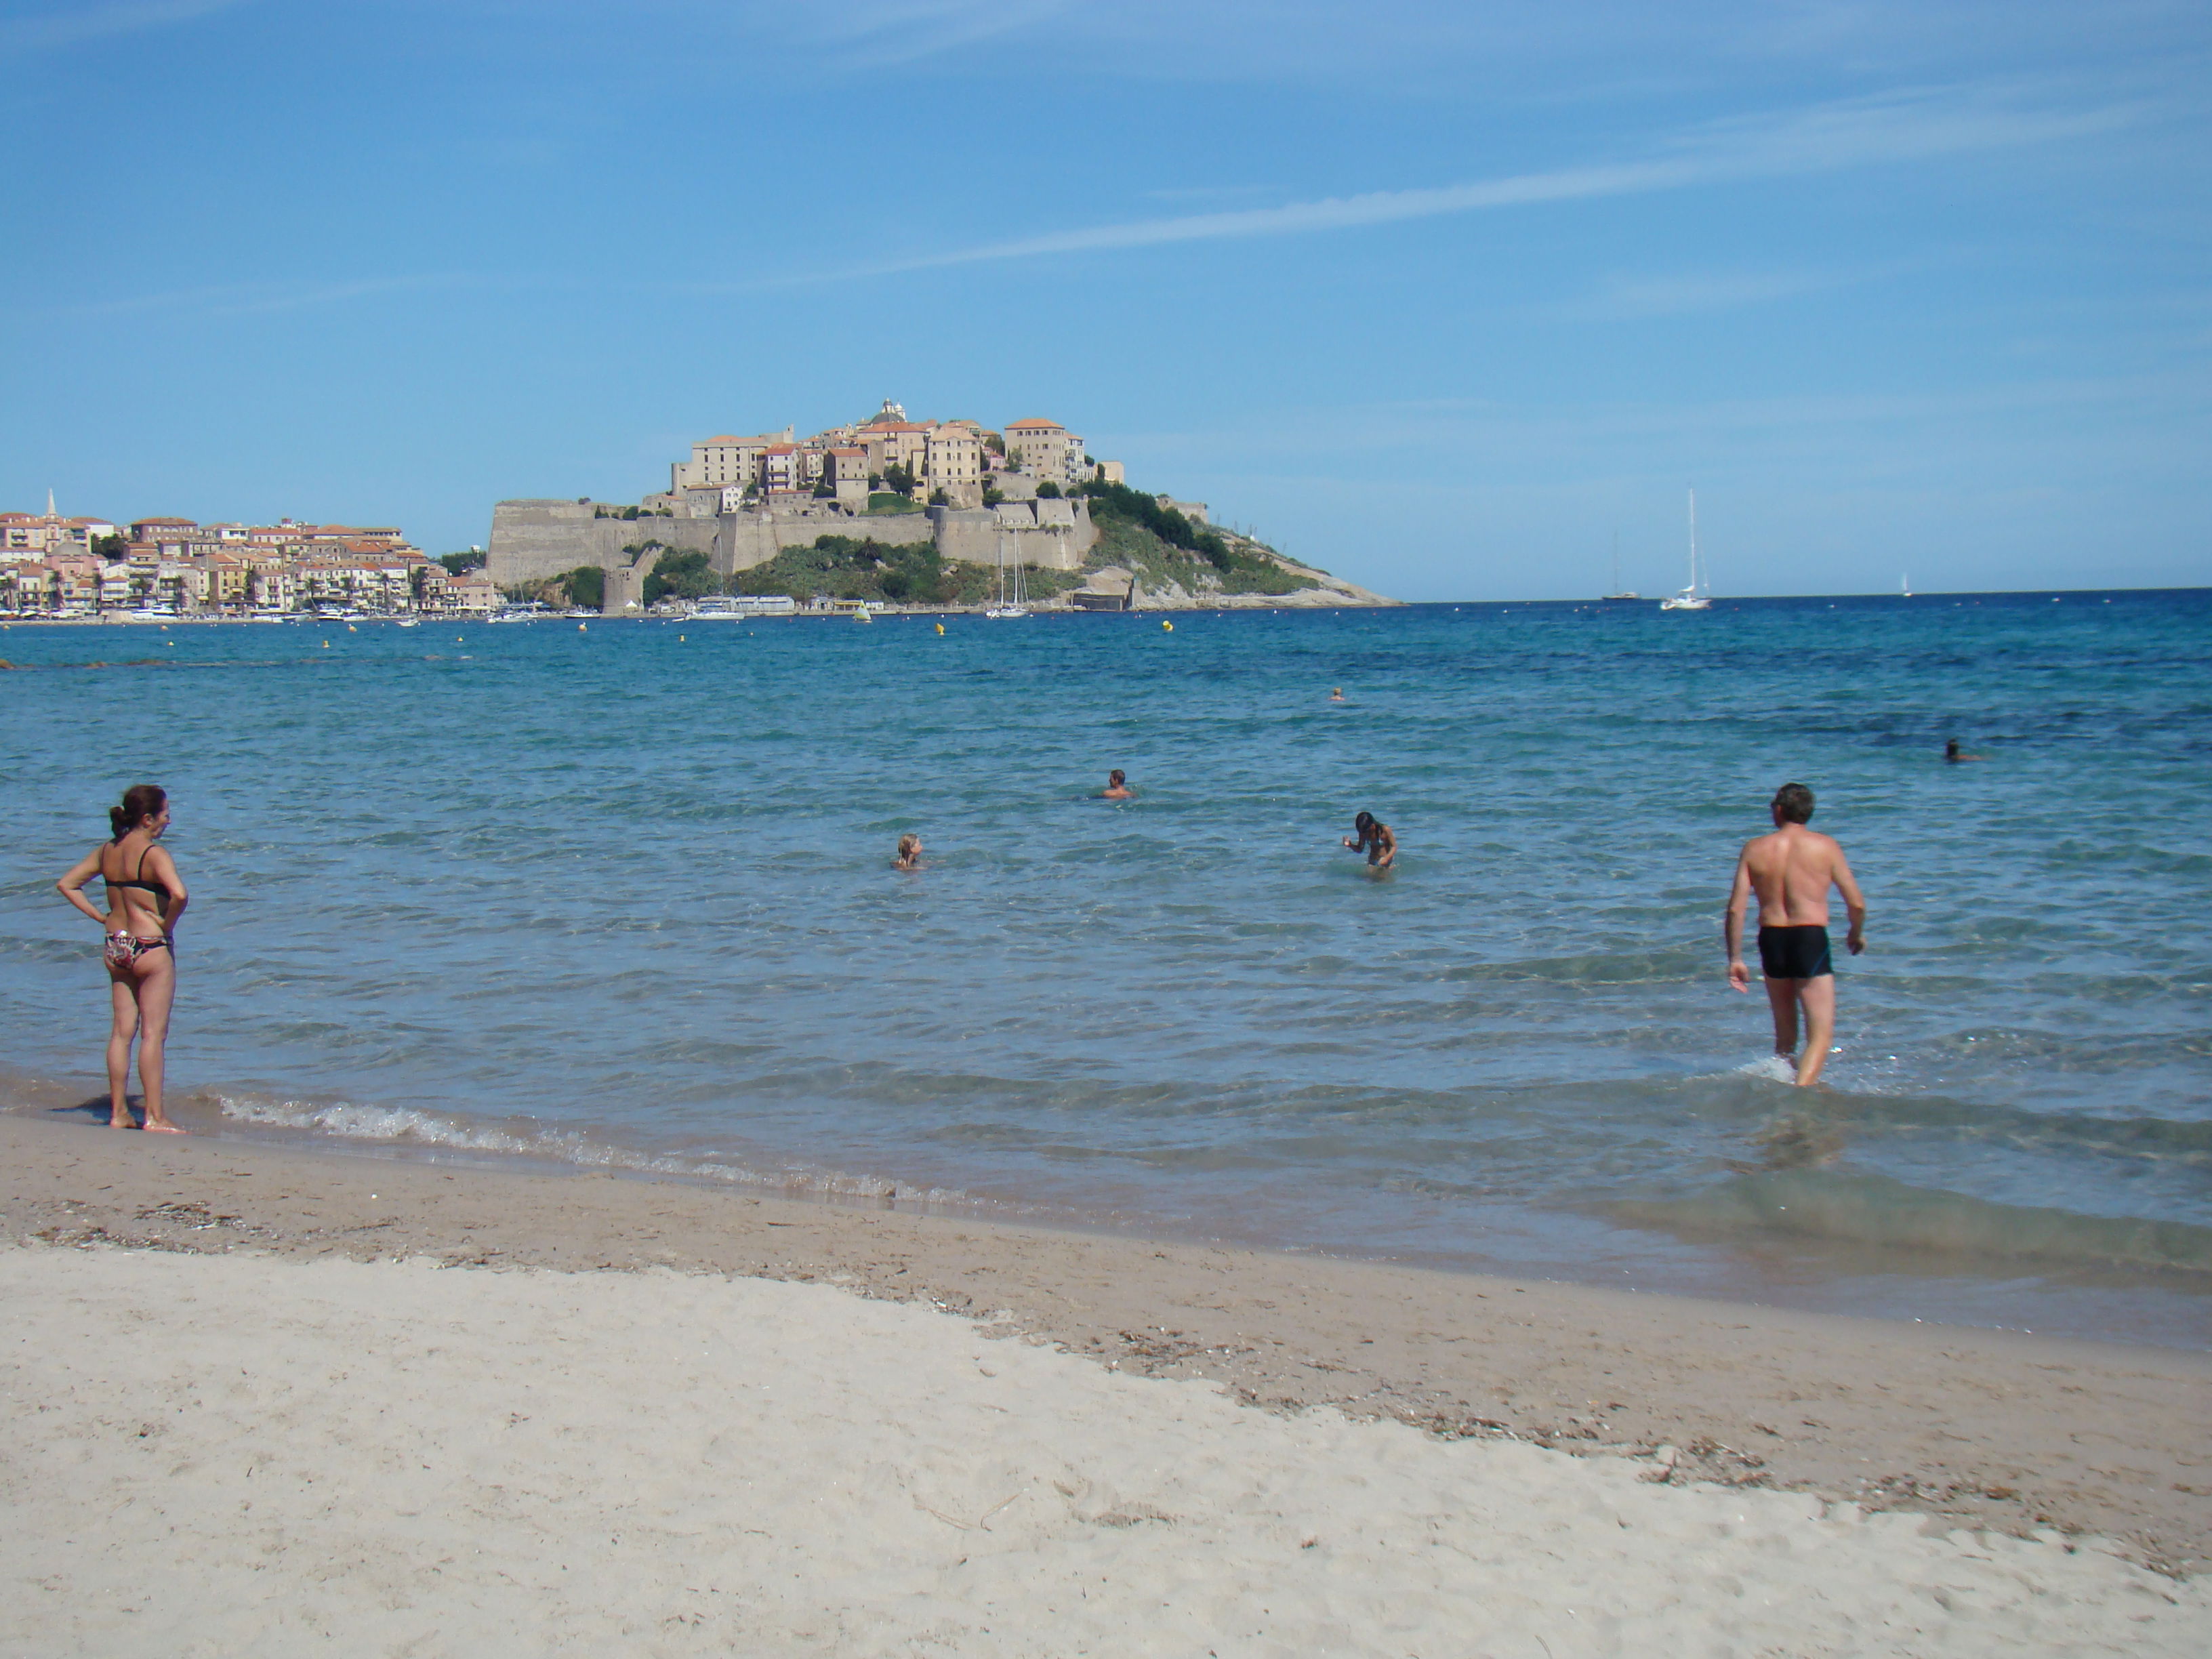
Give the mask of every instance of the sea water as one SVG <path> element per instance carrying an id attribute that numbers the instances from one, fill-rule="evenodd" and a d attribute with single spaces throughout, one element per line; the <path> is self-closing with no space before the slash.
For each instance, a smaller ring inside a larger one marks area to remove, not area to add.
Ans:
<path id="1" fill-rule="evenodd" d="M 1301 611 L 931 619 L 25 627 L 1 634 L 0 1006 L 9 1067 L 98 1093 L 106 1000 L 94 933 L 50 884 L 96 842 L 121 788 L 149 779 L 173 792 L 172 849 L 191 884 L 170 1072 L 178 1115 L 198 1129 L 434 1155 L 593 1165 L 1000 1216 L 1856 1311 L 2206 1346 L 2212 1332 L 2212 592 L 1719 601 L 1705 614 L 1595 603 Z M 1812 785 L 1871 902 L 1866 955 L 1838 957 L 1839 1032 L 1823 1091 L 1778 1081 L 1764 998 L 1726 985 L 1719 928 L 1735 854 L 1788 779 Z M 1340 842 L 1364 808 L 1396 831 L 1398 867 L 1379 878 Z M 906 830 L 926 843 L 921 872 L 889 867 Z M 1127 769 L 1135 799 L 1095 799 L 1109 767 Z"/>

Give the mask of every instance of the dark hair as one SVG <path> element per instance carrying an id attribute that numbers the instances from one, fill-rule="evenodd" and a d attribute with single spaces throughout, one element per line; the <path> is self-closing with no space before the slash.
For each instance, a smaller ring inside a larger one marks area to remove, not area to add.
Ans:
<path id="1" fill-rule="evenodd" d="M 149 817 L 156 816 L 164 809 L 167 800 L 166 791 L 150 783 L 131 787 L 123 795 L 121 804 L 110 809 L 112 839 L 118 842 Z"/>
<path id="2" fill-rule="evenodd" d="M 1125 772 L 1119 769 L 1115 769 L 1109 774 L 1109 785 L 1121 785 L 1125 781 Z"/>
<path id="3" fill-rule="evenodd" d="M 1946 753 L 1947 757 L 1956 755 L 1960 750 L 1960 741 L 1954 737 L 1947 740 L 1946 746 Z"/>
<path id="4" fill-rule="evenodd" d="M 1808 823 L 1814 813 L 1815 802 L 1814 792 L 1802 782 L 1784 783 L 1773 797 L 1772 806 L 1784 822 L 1802 824 Z"/>
<path id="5" fill-rule="evenodd" d="M 1355 830 L 1363 837 L 1374 828 L 1376 821 L 1371 812 L 1361 810 L 1355 817 Z"/>

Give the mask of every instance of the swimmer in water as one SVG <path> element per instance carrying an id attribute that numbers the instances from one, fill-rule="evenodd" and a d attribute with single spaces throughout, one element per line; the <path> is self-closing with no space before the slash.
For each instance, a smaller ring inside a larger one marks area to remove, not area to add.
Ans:
<path id="1" fill-rule="evenodd" d="M 1362 811 L 1355 817 L 1356 837 L 1345 837 L 1341 844 L 1348 849 L 1366 852 L 1369 866 L 1377 870 L 1387 870 L 1393 866 L 1396 849 L 1395 835 L 1390 827 L 1376 820 L 1370 812 Z"/>
<path id="2" fill-rule="evenodd" d="M 1330 696 L 1329 701 L 1335 703 L 1341 703 L 1346 701 L 1340 687 L 1333 688 Z"/>
<path id="3" fill-rule="evenodd" d="M 1115 800 L 1133 799 L 1135 793 L 1127 786 L 1125 772 L 1118 768 L 1110 772 L 1107 787 L 1096 799 Z"/>
<path id="4" fill-rule="evenodd" d="M 1949 763 L 1980 761 L 1984 757 L 1979 755 L 1963 752 L 1958 739 L 1954 738 L 1947 741 L 1944 757 L 1945 761 Z"/>
<path id="5" fill-rule="evenodd" d="M 1814 793 L 1801 782 L 1783 785 L 1769 805 L 1775 832 L 1751 840 L 1742 849 L 1724 914 L 1723 938 L 1729 984 L 1738 992 L 1747 992 L 1750 975 L 1741 949 L 1747 900 L 1755 892 L 1759 904 L 1758 944 L 1774 1027 L 1776 1055 L 1794 1063 L 1799 1087 L 1818 1082 L 1832 1043 L 1835 1021 L 1835 985 L 1827 927 L 1832 885 L 1844 899 L 1850 922 L 1846 945 L 1852 956 L 1863 951 L 1866 904 L 1838 843 L 1806 827 L 1814 809 Z M 1802 1007 L 1807 1042 L 1800 1057 L 1796 1042 Z"/>
<path id="6" fill-rule="evenodd" d="M 921 867 L 920 860 L 924 848 L 918 835 L 909 832 L 900 836 L 892 867 L 903 872 L 913 872 Z"/>

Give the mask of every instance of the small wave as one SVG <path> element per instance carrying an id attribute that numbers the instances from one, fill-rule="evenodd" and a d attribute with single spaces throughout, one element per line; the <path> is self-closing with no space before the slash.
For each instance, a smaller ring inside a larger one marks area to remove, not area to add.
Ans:
<path id="1" fill-rule="evenodd" d="M 1945 1255 L 2001 1259 L 2023 1267 L 2110 1267 L 2212 1275 L 2212 1229 L 2186 1223 L 2092 1215 L 2051 1208 L 2007 1205 L 1941 1189 L 1920 1188 L 1881 1175 L 1803 1170 L 1739 1176 L 1698 1194 L 1672 1200 L 1620 1201 L 1599 1206 L 1600 1212 L 1626 1224 L 1668 1231 L 1686 1238 L 1794 1237 Z"/>
<path id="2" fill-rule="evenodd" d="M 1768 1054 L 1747 1062 L 1734 1068 L 1729 1074 L 1756 1078 L 1783 1084 L 1794 1084 L 1796 1073 L 1795 1066 L 1789 1059 L 1778 1054 Z"/>
<path id="3" fill-rule="evenodd" d="M 962 1194 L 943 1190 L 914 1191 L 878 1178 L 810 1170 L 766 1171 L 719 1159 L 656 1154 L 594 1139 L 577 1132 L 538 1127 L 508 1129 L 416 1109 L 344 1103 L 315 1104 L 219 1093 L 212 1097 L 223 1118 L 231 1122 L 362 1141 L 503 1155 L 584 1167 L 707 1180 L 813 1196 L 933 1203 L 961 1202 Z"/>

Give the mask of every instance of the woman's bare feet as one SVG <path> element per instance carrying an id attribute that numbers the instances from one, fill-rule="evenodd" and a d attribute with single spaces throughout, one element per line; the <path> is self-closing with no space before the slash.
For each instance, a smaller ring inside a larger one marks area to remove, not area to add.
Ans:
<path id="1" fill-rule="evenodd" d="M 143 1132 L 183 1134 L 189 1133 L 184 1128 L 164 1118 L 157 1121 L 150 1118 L 143 1126 Z"/>

